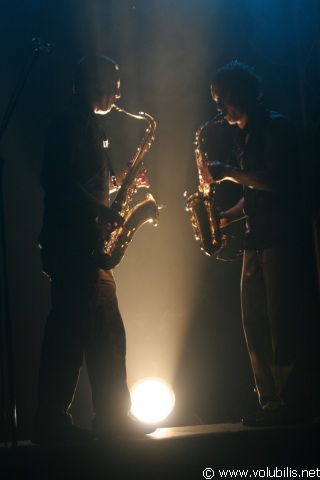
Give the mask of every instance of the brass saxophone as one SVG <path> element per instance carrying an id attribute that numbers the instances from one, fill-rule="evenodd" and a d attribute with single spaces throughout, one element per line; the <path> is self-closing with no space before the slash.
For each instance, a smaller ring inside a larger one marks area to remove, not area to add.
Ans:
<path id="1" fill-rule="evenodd" d="M 149 149 L 155 137 L 156 123 L 155 119 L 150 115 L 144 112 L 131 113 L 116 105 L 114 107 L 118 112 L 123 113 L 137 119 L 146 121 L 148 124 L 147 128 L 134 157 L 130 164 L 130 168 L 117 193 L 111 206 L 115 210 L 124 218 L 124 223 L 118 228 L 107 235 L 99 249 L 100 250 L 96 256 L 96 261 L 99 267 L 107 270 L 112 269 L 118 265 L 122 259 L 128 246 L 137 230 L 144 224 L 148 222 L 157 225 L 159 218 L 159 208 L 153 196 L 148 192 L 145 199 L 132 208 L 130 208 L 130 203 L 137 188 L 137 178 L 144 168 L 143 161 L 143 157 Z"/>
<path id="2" fill-rule="evenodd" d="M 201 166 L 205 166 L 208 158 L 203 135 L 206 129 L 210 126 L 223 120 L 224 112 L 220 112 L 210 120 L 201 125 L 196 132 L 195 137 L 195 154 L 198 171 L 199 181 L 198 191 L 189 197 L 185 203 L 185 210 L 191 212 L 190 219 L 195 239 L 200 242 L 200 247 L 208 256 L 216 256 L 226 244 L 226 236 L 221 233 L 219 218 L 215 198 L 215 186 L 203 181 L 200 171 Z"/>

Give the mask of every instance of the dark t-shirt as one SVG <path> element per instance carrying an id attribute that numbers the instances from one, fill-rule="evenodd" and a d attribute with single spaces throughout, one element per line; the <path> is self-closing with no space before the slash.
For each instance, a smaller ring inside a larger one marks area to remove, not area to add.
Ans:
<path id="1" fill-rule="evenodd" d="M 247 230 L 245 238 L 245 248 L 258 250 L 270 247 L 287 238 L 292 238 L 299 220 L 301 209 L 299 193 L 301 189 L 299 145 L 296 131 L 288 119 L 279 113 L 270 111 L 263 111 L 253 121 L 249 121 L 245 128 L 239 132 L 236 142 L 238 154 L 238 160 L 242 170 L 247 171 L 253 170 L 264 173 L 274 181 L 276 191 L 264 191 L 253 188 L 244 187 L 244 210 L 247 217 Z M 249 138 L 246 144 L 244 138 Z"/>
<path id="2" fill-rule="evenodd" d="M 44 205 L 43 226 L 39 239 L 40 245 L 63 245 L 65 249 L 70 248 L 78 248 L 86 250 L 94 248 L 96 240 L 96 225 L 95 220 L 98 215 L 98 209 L 94 199 L 108 206 L 109 198 L 109 163 L 106 146 L 108 141 L 100 123 L 100 116 L 88 111 L 76 100 L 69 106 L 59 111 L 49 129 L 46 141 L 44 159 L 41 177 L 41 184 L 45 193 Z"/>

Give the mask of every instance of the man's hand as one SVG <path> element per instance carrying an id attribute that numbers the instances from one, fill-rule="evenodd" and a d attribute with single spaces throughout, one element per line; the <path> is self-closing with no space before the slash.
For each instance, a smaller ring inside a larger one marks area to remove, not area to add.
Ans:
<path id="1" fill-rule="evenodd" d="M 106 230 L 110 232 L 117 229 L 118 228 L 124 223 L 124 218 L 115 210 L 111 208 L 101 205 L 99 214 L 97 222 Z"/>
<path id="2" fill-rule="evenodd" d="M 213 161 L 215 162 L 209 162 L 205 165 L 200 167 L 199 172 L 200 178 L 200 182 L 208 183 L 209 184 L 214 183 L 218 183 L 223 180 L 226 176 L 226 174 L 228 166 L 218 161 Z"/>
<path id="3" fill-rule="evenodd" d="M 208 163 L 208 170 L 212 179 L 213 182 L 218 182 L 223 180 L 226 176 L 226 174 L 227 166 L 223 163 L 217 161 L 213 161 L 215 162 Z"/>
<path id="4" fill-rule="evenodd" d="M 139 172 L 136 178 L 136 187 L 138 188 L 145 187 L 143 188 L 148 188 L 150 187 L 150 183 L 148 178 L 146 174 L 147 170 L 144 164 L 142 164 L 142 167 Z M 130 170 L 131 166 L 131 163 L 132 162 L 128 163 L 128 167 Z"/>
<path id="5" fill-rule="evenodd" d="M 144 168 L 139 174 L 136 179 L 136 185 L 138 188 L 145 187 L 143 188 L 148 188 L 150 187 L 150 183 L 148 178 L 146 174 L 146 168 Z"/>
<path id="6" fill-rule="evenodd" d="M 218 214 L 219 221 L 220 227 L 220 228 L 224 228 L 225 227 L 229 224 L 230 219 L 226 211 L 220 211 Z"/>
<path id="7" fill-rule="evenodd" d="M 225 227 L 229 224 L 240 219 L 245 217 L 244 210 L 243 212 L 244 206 L 244 199 L 242 196 L 238 202 L 238 203 L 229 209 L 224 211 L 220 210 L 218 213 L 218 215 L 221 229 Z"/>
<path id="8" fill-rule="evenodd" d="M 150 187 L 150 183 L 148 178 L 146 174 L 147 170 L 144 164 L 142 168 L 135 179 L 137 188 L 142 188 L 140 187 L 148 188 Z M 122 184 L 122 183 L 132 167 L 132 162 L 128 162 L 127 166 L 125 168 L 121 173 L 116 176 L 118 185 Z"/>

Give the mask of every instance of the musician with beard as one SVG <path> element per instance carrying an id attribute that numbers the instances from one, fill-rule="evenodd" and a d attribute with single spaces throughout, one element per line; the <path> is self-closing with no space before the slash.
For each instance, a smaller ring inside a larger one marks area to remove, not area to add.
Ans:
<path id="1" fill-rule="evenodd" d="M 211 160 L 201 173 L 207 183 L 217 183 L 228 180 L 243 185 L 243 196 L 235 206 L 220 213 L 220 226 L 223 227 L 241 218 L 246 217 L 246 228 L 241 285 L 242 320 L 260 406 L 259 411 L 243 418 L 243 424 L 250 426 L 270 426 L 308 421 L 312 419 L 306 387 L 307 372 L 303 360 L 305 352 L 304 334 L 308 329 L 303 310 L 310 276 L 308 272 L 308 256 L 298 255 L 308 244 L 308 233 L 311 229 L 303 208 L 298 136 L 293 126 L 285 116 L 267 109 L 262 102 L 261 82 L 251 67 L 241 62 L 233 61 L 218 69 L 211 82 L 211 94 L 218 111 L 223 112 L 226 122 L 237 127 L 235 147 L 238 167 Z"/>
<path id="2" fill-rule="evenodd" d="M 101 229 L 97 226 L 102 225 L 111 232 L 123 223 L 123 218 L 109 206 L 109 195 L 116 185 L 120 185 L 128 170 L 116 175 L 113 171 L 108 150 L 108 140 L 101 122 L 102 115 L 108 114 L 120 96 L 119 66 L 111 58 L 100 55 L 91 55 L 81 59 L 75 69 L 73 98 L 70 105 L 60 111 L 52 123 L 47 136 L 41 182 L 45 193 L 44 204 L 43 225 L 39 240 L 44 271 L 51 280 L 51 309 L 45 327 L 39 370 L 38 391 L 38 408 L 35 416 L 32 442 L 38 444 L 66 444 L 85 443 L 95 438 L 146 434 L 154 430 L 153 425 L 144 425 L 128 416 L 131 404 L 126 378 L 126 342 L 125 331 L 117 300 L 116 287 L 112 271 L 103 269 L 96 262 L 94 252 L 100 241 Z M 84 357 L 92 392 L 92 402 L 94 415 L 92 433 L 74 426 L 70 410 Z M 136 182 L 139 187 L 149 187 L 147 176 L 142 172 Z"/>

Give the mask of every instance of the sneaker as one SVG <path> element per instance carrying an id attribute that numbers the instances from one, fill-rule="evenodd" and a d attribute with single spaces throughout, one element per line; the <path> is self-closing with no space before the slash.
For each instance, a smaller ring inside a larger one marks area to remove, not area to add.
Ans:
<path id="1" fill-rule="evenodd" d="M 93 434 L 96 438 L 105 440 L 118 437 L 123 438 L 137 438 L 142 437 L 155 431 L 157 427 L 153 424 L 140 422 L 129 416 L 122 420 L 109 425 L 106 427 L 102 427 L 98 423 L 93 423 Z"/>
<path id="2" fill-rule="evenodd" d="M 242 419 L 242 423 L 244 426 L 257 427 L 271 427 L 289 425 L 294 425 L 304 423 L 308 423 L 312 422 L 312 415 L 308 413 L 304 412 L 291 412 L 287 407 L 283 406 L 276 409 L 272 410 L 266 408 L 262 409 L 257 412 L 246 417 Z"/>
<path id="3" fill-rule="evenodd" d="M 37 429 L 33 433 L 31 438 L 31 442 L 38 445 L 48 446 L 69 445 L 82 445 L 90 443 L 94 440 L 90 431 L 79 428 L 72 424 L 68 424 L 66 425 L 60 425 L 44 430 Z"/>

